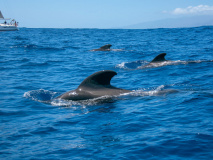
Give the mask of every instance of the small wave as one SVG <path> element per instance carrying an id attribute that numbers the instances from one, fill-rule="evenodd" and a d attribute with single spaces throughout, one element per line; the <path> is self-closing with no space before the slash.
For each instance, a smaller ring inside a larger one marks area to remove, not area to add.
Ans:
<path id="1" fill-rule="evenodd" d="M 147 64 L 148 64 L 148 62 L 140 60 L 139 61 L 129 62 L 123 62 L 120 64 L 116 65 L 116 68 L 127 69 L 136 69 L 141 66 L 143 66 Z"/>
<path id="2" fill-rule="evenodd" d="M 134 92 L 131 92 L 130 95 L 133 96 L 143 96 L 141 97 L 146 96 L 160 96 L 169 94 L 178 92 L 178 90 L 172 89 L 166 89 L 167 86 L 163 85 L 160 86 L 156 87 L 158 88 L 154 88 L 150 90 L 142 89 L 134 90 Z"/>
<path id="3" fill-rule="evenodd" d="M 8 116 L 6 117 L 11 116 L 17 116 L 15 117 L 20 116 L 26 115 L 26 112 L 22 111 L 11 111 L 7 110 L 9 111 L 5 110 L 6 111 L 2 110 L 1 109 L 0 114 L 1 118 L 3 116 Z"/>
<path id="4" fill-rule="evenodd" d="M 20 44 L 12 46 L 9 48 L 23 48 L 29 50 L 41 50 L 50 51 L 61 50 L 65 50 L 65 47 L 57 47 L 53 46 L 55 47 L 49 46 L 42 45 L 44 46 L 41 45 L 41 46 L 34 44 L 29 44 L 25 45 Z"/>
<path id="5" fill-rule="evenodd" d="M 119 52 L 120 51 L 126 51 L 123 49 L 111 49 L 111 51 Z"/>
<path id="6" fill-rule="evenodd" d="M 31 60 L 27 58 L 23 58 L 19 61 L 24 62 L 29 62 Z"/>
<path id="7" fill-rule="evenodd" d="M 44 102 L 42 103 L 47 103 L 52 100 L 57 93 L 55 92 L 50 91 L 42 89 L 38 89 L 40 90 L 35 90 L 29 91 L 24 93 L 23 97 L 34 100 L 35 101 Z"/>
<path id="8" fill-rule="evenodd" d="M 128 68 L 124 65 L 129 62 L 123 62 L 120 64 L 116 65 L 116 68 L 121 68 L 126 69 Z"/>
<path id="9" fill-rule="evenodd" d="M 36 45 L 31 44 L 25 45 L 18 44 L 18 45 L 11 46 L 10 48 L 20 48 L 33 49 L 38 48 L 38 46 Z"/>
<path id="10" fill-rule="evenodd" d="M 59 131 L 53 127 L 41 127 L 37 128 L 33 131 L 29 133 L 34 135 L 38 134 L 40 137 L 40 135 L 47 134 Z"/>
<path id="11" fill-rule="evenodd" d="M 35 62 L 29 62 L 25 64 L 20 65 L 23 67 L 28 66 L 32 67 L 33 66 L 48 66 L 49 65 L 48 62 L 39 62 L 41 63 Z"/>
<path id="12" fill-rule="evenodd" d="M 29 40 L 27 38 L 19 36 L 16 36 L 12 39 L 17 40 Z"/>

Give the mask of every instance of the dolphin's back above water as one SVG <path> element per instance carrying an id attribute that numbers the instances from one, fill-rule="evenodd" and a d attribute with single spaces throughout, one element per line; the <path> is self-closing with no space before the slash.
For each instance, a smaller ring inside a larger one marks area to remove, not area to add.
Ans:
<path id="1" fill-rule="evenodd" d="M 93 51 L 110 51 L 110 47 L 113 46 L 111 44 L 107 44 L 97 49 L 90 50 Z"/>
<path id="2" fill-rule="evenodd" d="M 113 71 L 107 70 L 103 70 L 105 71 L 100 71 L 93 74 L 88 77 L 81 83 L 77 89 L 67 92 L 56 98 L 59 98 L 67 100 L 83 100 L 95 98 L 103 96 L 110 96 L 119 95 L 125 93 L 131 92 L 132 91 L 128 90 L 117 88 L 111 85 L 110 82 L 113 76 L 117 75 L 117 73 Z"/>

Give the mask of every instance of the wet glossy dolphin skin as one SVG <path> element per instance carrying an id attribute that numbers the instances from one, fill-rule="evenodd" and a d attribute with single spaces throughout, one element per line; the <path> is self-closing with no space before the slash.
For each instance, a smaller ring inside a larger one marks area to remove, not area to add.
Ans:
<path id="1" fill-rule="evenodd" d="M 167 61 L 165 58 L 166 54 L 167 53 L 162 53 L 158 55 L 149 63 L 157 63 Z"/>
<path id="2" fill-rule="evenodd" d="M 120 94 L 132 92 L 133 91 L 117 88 L 111 85 L 110 82 L 113 76 L 117 75 L 117 73 L 113 71 L 109 70 L 104 70 L 95 73 L 86 78 L 78 87 L 77 89 L 69 91 L 63 94 L 56 98 L 57 99 L 72 100 L 74 101 L 91 99 L 96 98 L 103 96 L 109 96 L 120 95 Z"/>
<path id="3" fill-rule="evenodd" d="M 110 47 L 113 46 L 111 44 L 107 44 L 97 49 L 90 50 L 93 51 L 110 51 Z"/>

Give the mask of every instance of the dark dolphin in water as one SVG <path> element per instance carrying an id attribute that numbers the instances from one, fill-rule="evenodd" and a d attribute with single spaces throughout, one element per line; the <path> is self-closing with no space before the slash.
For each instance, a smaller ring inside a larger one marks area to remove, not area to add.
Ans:
<path id="1" fill-rule="evenodd" d="M 110 51 L 110 47 L 113 46 L 111 44 L 107 44 L 97 49 L 90 50 L 93 51 Z"/>
<path id="2" fill-rule="evenodd" d="M 133 69 L 141 69 L 145 68 L 158 67 L 165 65 L 169 65 L 176 61 L 174 61 L 167 60 L 165 59 L 166 53 L 162 53 L 158 55 L 153 59 L 153 60 L 147 63 L 147 62 L 140 60 L 132 62 L 128 62 L 121 65 L 123 67 L 124 64 L 125 66 L 125 67 Z"/>
<path id="3" fill-rule="evenodd" d="M 66 100 L 72 100 L 74 101 L 91 99 L 96 98 L 103 96 L 111 96 L 120 95 L 120 94 L 132 92 L 133 91 L 117 88 L 111 85 L 110 82 L 113 76 L 117 75 L 117 73 L 113 71 L 109 70 L 104 70 L 95 73 L 86 78 L 78 87 L 77 89 L 69 91 L 63 94 L 56 98 L 58 99 L 58 98 Z"/>
<path id="4" fill-rule="evenodd" d="M 169 60 L 167 60 L 165 59 L 166 53 L 160 53 L 162 54 L 157 55 L 151 62 L 144 66 L 138 68 L 144 68 L 151 67 L 156 66 L 154 67 L 159 67 L 165 64 L 161 62 L 173 62 Z"/>
<path id="5" fill-rule="evenodd" d="M 185 64 L 194 63 L 209 62 L 213 62 L 212 60 L 204 60 L 188 61 L 183 61 L 179 60 L 175 61 L 167 60 L 165 59 L 166 53 L 162 53 L 158 55 L 151 61 L 151 62 L 144 66 L 139 67 L 137 67 L 141 69 L 144 68 L 155 67 L 159 67 L 167 65 L 172 65 Z"/>

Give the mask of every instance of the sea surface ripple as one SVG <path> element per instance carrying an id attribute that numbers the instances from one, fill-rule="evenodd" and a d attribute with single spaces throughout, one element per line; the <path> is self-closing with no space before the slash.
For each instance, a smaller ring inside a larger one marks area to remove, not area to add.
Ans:
<path id="1" fill-rule="evenodd" d="M 204 26 L 206 27 L 164 29 L 125 30 L 117 29 L 50 29 L 40 28 L 36 29 L 22 28 L 16 32 L 0 32 L 1 39 L 0 44 L 0 122 L 0 159 L 80 159 L 169 159 L 213 159 L 213 57 L 213 26 Z M 53 99 L 62 93 L 76 88 L 88 76 L 100 70 L 114 70 L 118 74 L 112 79 L 111 84 L 116 87 L 132 90 L 129 94 L 111 97 L 103 97 L 95 99 L 82 101 L 68 101 Z M 165 58 L 172 61 L 163 64 L 146 67 L 152 59 L 160 53 L 167 53 Z M 106 44 L 112 44 L 112 51 L 101 51 L 94 52 L 90 50 L 101 47 Z"/>

